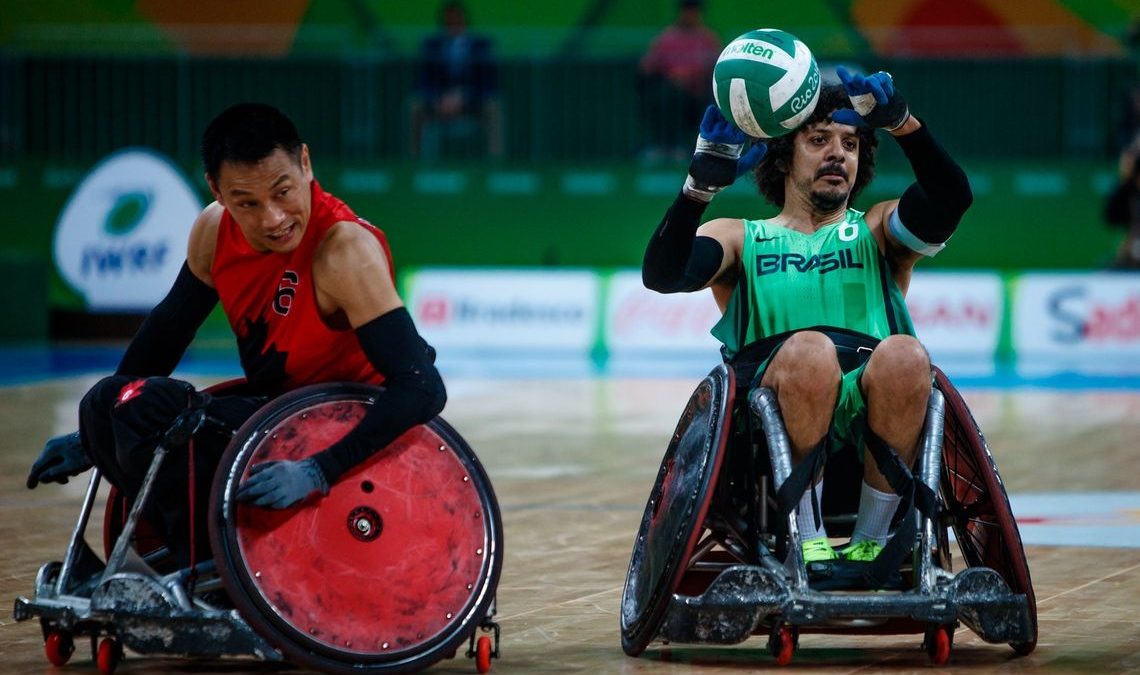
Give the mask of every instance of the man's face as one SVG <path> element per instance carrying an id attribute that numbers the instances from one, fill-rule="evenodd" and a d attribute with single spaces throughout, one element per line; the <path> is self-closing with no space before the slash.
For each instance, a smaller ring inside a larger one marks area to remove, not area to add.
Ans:
<path id="1" fill-rule="evenodd" d="M 311 211 L 311 199 L 310 184 L 313 178 L 307 146 L 303 146 L 299 163 L 285 151 L 279 148 L 265 158 L 253 164 L 236 163 L 227 161 L 221 164 L 216 181 L 207 179 L 216 200 L 231 213 L 250 245 L 257 251 L 283 253 L 293 251 L 300 243 L 308 223 Z"/>
<path id="2" fill-rule="evenodd" d="M 792 187 L 799 194 L 807 198 L 816 209 L 827 212 L 845 207 L 857 176 L 860 141 L 855 127 L 824 120 L 797 132 L 794 143 L 793 164 L 789 175 L 792 180 Z"/>

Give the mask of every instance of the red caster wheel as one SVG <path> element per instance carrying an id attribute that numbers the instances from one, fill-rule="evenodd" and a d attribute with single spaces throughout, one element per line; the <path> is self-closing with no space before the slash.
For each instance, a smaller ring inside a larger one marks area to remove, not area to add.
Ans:
<path id="1" fill-rule="evenodd" d="M 949 625 L 941 625 L 930 628 L 926 631 L 925 648 L 932 664 L 938 666 L 945 665 L 949 660 L 952 647 L 954 627 Z"/>
<path id="2" fill-rule="evenodd" d="M 491 669 L 492 647 L 490 636 L 482 636 L 477 639 L 475 654 L 476 668 L 478 673 L 488 673 Z"/>
<path id="3" fill-rule="evenodd" d="M 768 647 L 775 660 L 775 664 L 779 666 L 786 666 L 791 662 L 796 646 L 796 636 L 793 631 L 793 629 L 786 625 L 781 625 L 773 629 L 769 638 Z"/>
<path id="4" fill-rule="evenodd" d="M 100 642 L 97 653 L 96 660 L 98 672 L 102 675 L 112 675 L 123 658 L 123 650 L 119 642 L 112 638 L 105 638 Z"/>
<path id="5" fill-rule="evenodd" d="M 74 652 L 74 643 L 70 634 L 57 631 L 53 631 L 47 635 L 44 645 L 45 653 L 47 660 L 53 665 L 59 667 L 67 663 Z"/>

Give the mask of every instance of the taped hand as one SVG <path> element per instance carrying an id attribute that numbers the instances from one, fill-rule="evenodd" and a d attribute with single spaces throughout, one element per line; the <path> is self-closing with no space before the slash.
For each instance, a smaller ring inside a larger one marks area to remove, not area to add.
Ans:
<path id="1" fill-rule="evenodd" d="M 747 135 L 724 117 L 715 105 L 709 105 L 704 114 L 684 190 L 685 194 L 701 201 L 708 202 L 719 192 L 732 184 L 736 178 L 753 169 L 762 159 L 768 148 L 764 142 Z M 745 152 L 750 142 L 752 146 Z"/>
<path id="2" fill-rule="evenodd" d="M 312 458 L 298 461 L 278 460 L 261 463 L 252 467 L 247 478 L 239 487 L 236 494 L 238 501 L 267 508 L 284 509 L 303 501 L 318 492 L 324 495 L 328 494 L 329 486 L 321 469 Z"/>
<path id="3" fill-rule="evenodd" d="M 26 484 L 29 489 L 33 489 L 40 483 L 55 483 L 66 484 L 69 478 L 88 470 L 92 465 L 83 448 L 78 431 L 50 439 L 31 468 Z"/>
<path id="4" fill-rule="evenodd" d="M 880 71 L 868 76 L 850 73 L 840 65 L 836 71 L 855 110 L 843 109 L 836 110 L 831 117 L 833 121 L 856 126 L 861 124 L 893 131 L 902 126 L 910 116 L 908 105 L 896 88 L 889 73 Z"/>

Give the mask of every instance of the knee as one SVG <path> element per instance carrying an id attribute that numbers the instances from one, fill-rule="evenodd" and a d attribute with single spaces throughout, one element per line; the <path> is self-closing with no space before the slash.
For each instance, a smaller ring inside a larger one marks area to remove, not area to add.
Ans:
<path id="1" fill-rule="evenodd" d="M 93 415 L 104 417 L 110 416 L 110 412 L 118 398 L 124 386 L 131 382 L 133 378 L 120 375 L 111 375 L 100 380 L 85 394 L 80 403 L 80 411 L 81 419 Z"/>
<path id="2" fill-rule="evenodd" d="M 912 393 L 920 390 L 929 392 L 931 384 L 931 364 L 929 356 L 922 344 L 914 336 L 902 335 L 894 335 L 883 340 L 874 350 L 862 378 L 864 387 L 868 389 L 877 388 L 885 388 L 896 389 Z"/>
<path id="3" fill-rule="evenodd" d="M 834 395 L 842 375 L 837 356 L 836 348 L 830 339 L 822 333 L 813 331 L 804 331 L 792 335 L 782 344 L 771 365 L 774 374 L 778 379 L 778 386 L 785 390 L 792 388 L 806 396 L 814 398 Z"/>

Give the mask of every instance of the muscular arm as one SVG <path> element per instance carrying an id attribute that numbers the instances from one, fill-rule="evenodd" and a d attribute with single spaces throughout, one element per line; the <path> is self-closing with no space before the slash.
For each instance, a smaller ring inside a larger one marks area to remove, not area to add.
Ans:
<path id="1" fill-rule="evenodd" d="M 186 260 L 168 294 L 150 312 L 129 344 L 116 370 L 115 374 L 138 376 L 169 375 L 177 365 L 202 324 L 219 301 L 209 271 L 212 262 L 221 207 L 214 204 L 203 211 L 192 227 Z"/>
<path id="2" fill-rule="evenodd" d="M 683 193 L 678 195 L 651 237 L 643 261 L 643 283 L 647 288 L 663 293 L 670 293 L 694 291 L 707 287 L 723 276 L 726 270 L 734 268 L 740 254 L 740 243 L 731 224 L 741 222 L 727 219 L 717 219 L 700 226 L 699 220 L 708 204 L 688 198 Z"/>
<path id="3" fill-rule="evenodd" d="M 444 385 L 434 365 L 435 351 L 419 335 L 395 288 L 385 254 L 376 239 L 362 227 L 353 223 L 340 223 L 332 228 L 317 253 L 313 270 L 319 301 L 326 309 L 330 306 L 344 312 L 371 364 L 386 377 L 383 389 L 360 422 L 343 439 L 313 457 L 329 484 L 415 425 L 427 422 L 442 410 L 446 401 Z"/>
<path id="4" fill-rule="evenodd" d="M 879 225 L 888 256 L 898 267 L 909 268 L 922 256 L 932 256 L 941 250 L 956 228 L 962 216 L 972 203 L 973 196 L 966 174 L 933 137 L 929 130 L 913 115 L 898 129 L 892 132 L 911 164 L 916 180 L 904 193 L 899 200 L 880 204 L 869 213 Z"/>

